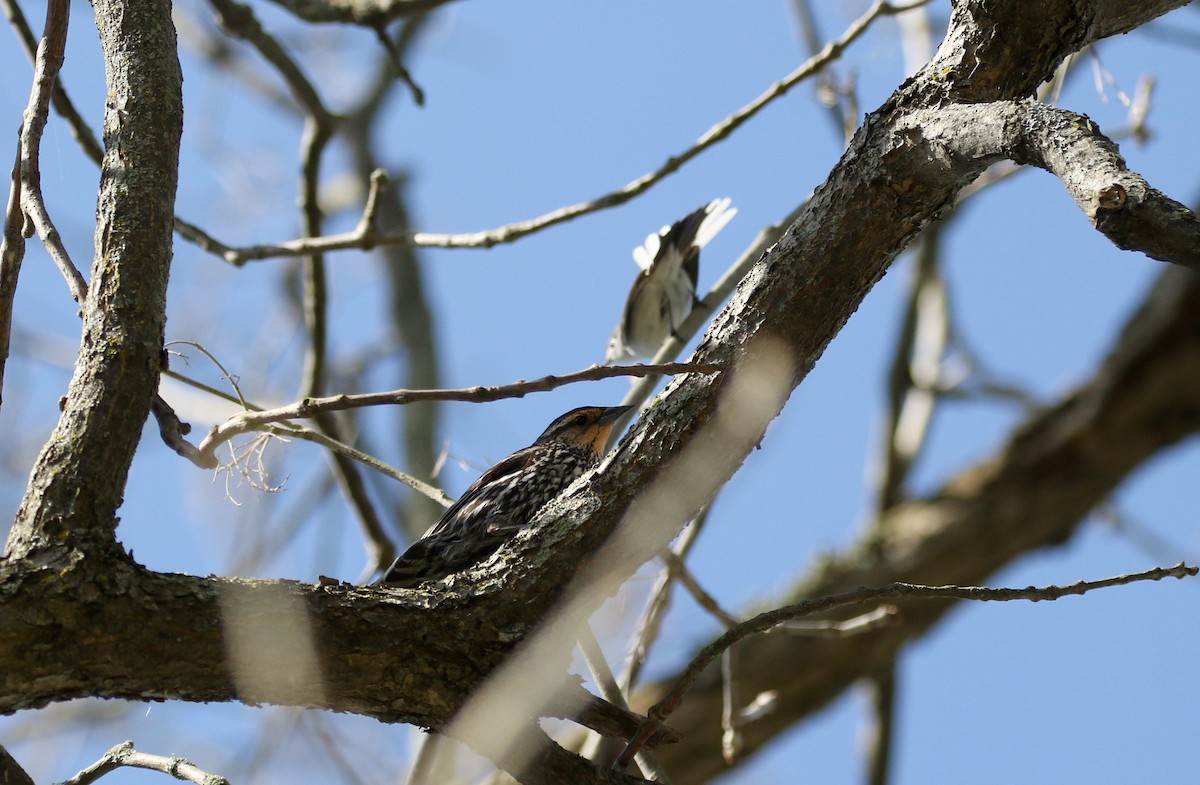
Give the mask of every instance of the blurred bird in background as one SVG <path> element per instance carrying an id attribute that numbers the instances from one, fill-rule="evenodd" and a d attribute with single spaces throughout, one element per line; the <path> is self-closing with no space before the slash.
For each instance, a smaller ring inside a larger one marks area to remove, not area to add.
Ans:
<path id="1" fill-rule="evenodd" d="M 633 256 L 641 270 L 630 291 L 621 320 L 609 341 L 606 358 L 608 364 L 652 356 L 689 314 L 695 303 L 700 251 L 736 214 L 729 198 L 714 200 L 668 227 L 648 236 L 644 244 L 634 249 Z"/>
<path id="2" fill-rule="evenodd" d="M 472 484 L 455 504 L 396 560 L 378 583 L 387 586 L 409 588 L 462 571 L 485 559 L 530 522 L 540 509 L 585 472 L 598 464 L 615 421 L 632 407 L 589 407 L 573 409 L 554 420 L 532 445 L 514 453 L 491 468 Z"/>

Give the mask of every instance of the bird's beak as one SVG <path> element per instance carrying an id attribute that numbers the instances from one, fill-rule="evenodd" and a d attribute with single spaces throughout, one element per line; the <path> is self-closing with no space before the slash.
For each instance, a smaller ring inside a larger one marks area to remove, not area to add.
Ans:
<path id="1" fill-rule="evenodd" d="M 631 406 L 608 407 L 596 420 L 596 424 L 605 424 L 614 422 L 625 413 L 634 408 Z"/>

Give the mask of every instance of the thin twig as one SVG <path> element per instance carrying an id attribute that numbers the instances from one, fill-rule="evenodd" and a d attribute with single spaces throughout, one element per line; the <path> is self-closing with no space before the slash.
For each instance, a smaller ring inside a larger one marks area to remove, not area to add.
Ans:
<path id="1" fill-rule="evenodd" d="M 318 444 L 365 465 L 410 487 L 433 500 L 443 507 L 449 507 L 454 501 L 442 491 L 410 475 L 344 443 L 319 433 L 294 426 L 289 428 L 274 424 L 264 429 L 269 433 L 287 438 L 296 438 Z M 260 412 L 264 409 L 243 397 L 233 378 L 218 364 L 227 379 L 234 385 L 237 397 L 171 370 L 165 370 L 163 374 L 182 383 L 229 402 L 243 406 L 248 412 Z M 184 455 L 200 468 L 213 469 L 216 465 L 215 454 L 199 453 L 195 456 Z M 207 351 L 190 341 L 175 341 L 171 343 L 185 343 L 195 346 L 208 355 Z"/>
<path id="2" fill-rule="evenodd" d="M 403 244 L 447 248 L 486 248 L 513 241 L 580 216 L 620 205 L 638 196 L 729 135 L 752 117 L 804 80 L 812 76 L 836 59 L 880 17 L 895 15 L 926 4 L 928 0 L 899 4 L 877 0 L 865 13 L 851 24 L 839 39 L 830 42 L 819 52 L 783 79 L 770 86 L 764 93 L 710 128 L 692 146 L 669 158 L 658 168 L 597 199 L 564 207 L 530 220 L 515 222 L 495 229 L 469 233 L 418 233 L 384 234 L 350 232 L 316 238 L 302 238 L 278 244 L 266 244 L 235 249 L 213 241 L 207 244 L 212 248 L 224 247 L 223 258 L 231 264 L 242 265 L 249 261 L 387 245 Z"/>
<path id="3" fill-rule="evenodd" d="M 942 364 L 952 329 L 946 290 L 940 269 L 940 240 L 943 224 L 935 223 L 923 233 L 913 266 L 901 324 L 897 332 L 888 374 L 888 420 L 882 452 L 883 458 L 876 496 L 876 507 L 879 517 L 903 500 L 909 473 L 924 448 L 939 396 L 931 390 L 941 386 Z"/>
<path id="4" fill-rule="evenodd" d="M 728 647 L 750 636 L 771 630 L 782 622 L 843 607 L 897 599 L 949 599 L 983 601 L 1052 601 L 1068 596 L 1081 595 L 1093 590 L 1143 581 L 1156 581 L 1171 577 L 1176 578 L 1193 577 L 1200 573 L 1200 568 L 1181 563 L 1171 567 L 1163 567 L 1091 581 L 1080 581 L 1069 585 L 1019 588 L 995 588 L 951 585 L 930 586 L 896 582 L 878 588 L 863 588 L 853 591 L 804 601 L 760 614 L 730 630 L 702 649 L 689 663 L 672 689 L 647 712 L 647 721 L 612 765 L 614 769 L 625 771 L 641 743 L 641 739 L 650 735 L 675 709 L 708 666 Z"/>
<path id="5" fill-rule="evenodd" d="M 893 605 L 882 605 L 869 612 L 844 620 L 825 619 L 821 620 L 798 620 L 781 623 L 777 630 L 813 637 L 832 639 L 839 639 L 862 634 L 878 629 L 898 624 L 900 620 L 899 610 Z"/>
<path id="6" fill-rule="evenodd" d="M 13 165 L 9 195 L 5 215 L 3 233 L 0 243 L 0 404 L 2 404 L 4 375 L 11 344 L 12 318 L 16 289 L 25 251 L 24 214 L 20 207 L 21 191 L 20 170 L 21 166 L 20 139 L 18 139 L 16 159 Z"/>
<path id="7" fill-rule="evenodd" d="M 229 785 L 229 781 L 224 777 L 203 771 L 185 759 L 178 757 L 161 756 L 138 752 L 134 749 L 132 741 L 126 741 L 108 750 L 102 758 L 59 785 L 88 785 L 103 776 L 123 767 L 141 768 L 168 774 L 180 780 L 201 785 Z"/>
<path id="8" fill-rule="evenodd" d="M 379 41 L 386 52 L 390 63 L 394 70 L 396 75 L 412 92 L 414 101 L 417 106 L 425 106 L 425 93 L 414 80 L 410 73 L 403 63 L 400 49 L 393 41 L 387 31 L 385 24 L 381 23 L 375 29 Z"/>
<path id="9" fill-rule="evenodd" d="M 874 720 L 866 747 L 867 763 L 866 785 L 887 785 L 890 773 L 895 731 L 897 663 L 893 660 L 885 666 L 883 671 L 872 675 L 869 685 L 871 710 Z"/>
<path id="10" fill-rule="evenodd" d="M 86 294 L 86 285 L 70 260 L 47 212 L 41 190 L 39 161 L 41 140 L 48 117 L 49 106 L 58 73 L 63 63 L 69 19 L 69 3 L 65 0 L 50 0 L 47 6 L 43 37 L 36 47 L 34 74 L 29 101 L 23 115 L 5 215 L 3 237 L 0 241 L 0 394 L 2 394 L 4 371 L 10 347 L 12 315 L 16 288 L 25 250 L 25 239 L 36 230 L 51 256 L 67 278 L 77 302 L 83 304 L 81 293 Z M 9 15 L 15 20 L 25 21 L 16 8 L 17 13 Z M 67 271 L 73 271 L 77 280 L 72 279 Z"/>
<path id="11" fill-rule="evenodd" d="M 323 395 L 326 389 L 328 330 L 328 282 L 324 254 L 315 252 L 305 256 L 303 264 L 303 287 L 302 308 L 309 339 L 305 353 L 301 396 L 312 397 Z M 318 202 L 320 164 L 323 153 L 333 133 L 333 122 L 323 122 L 317 115 L 309 115 L 305 120 L 302 144 L 302 153 L 300 206 L 305 236 L 313 237 L 320 234 L 324 216 Z M 323 421 L 318 424 L 332 436 L 337 437 L 336 426 L 332 421 Z"/>
<path id="12" fill-rule="evenodd" d="M 196 447 L 186 441 L 184 437 L 192 431 L 190 425 L 181 421 L 174 410 L 160 395 L 156 394 L 151 406 L 151 411 L 155 417 L 159 428 L 160 435 L 165 444 L 181 456 L 194 463 L 202 460 Z"/>
<path id="13" fill-rule="evenodd" d="M 313 430 L 293 426 L 285 427 L 278 424 L 271 424 L 262 429 L 267 433 L 287 438 L 295 438 L 316 444 L 361 463 L 412 488 L 448 508 L 455 501 L 441 490 L 346 444 Z"/>
<path id="14" fill-rule="evenodd" d="M 393 184 L 380 179 L 381 141 L 373 132 L 383 111 L 390 105 L 388 98 L 397 92 L 396 64 L 404 61 L 431 20 L 430 14 L 420 14 L 405 20 L 389 40 L 389 48 L 377 58 L 370 86 L 354 106 L 348 109 L 339 129 L 359 178 L 370 179 L 370 188 L 358 226 L 365 231 L 378 231 L 382 226 L 398 232 L 409 231 L 411 223 L 406 203 L 407 173 L 402 170 Z M 385 331 L 385 340 L 394 340 L 402 346 L 405 386 L 429 389 L 443 386 L 437 349 L 437 320 L 429 305 L 419 249 L 409 246 L 393 246 L 377 249 L 377 262 L 387 282 L 387 295 L 380 324 L 390 325 Z M 413 475 L 429 482 L 437 478 L 440 448 L 438 433 L 441 405 L 431 400 L 395 412 L 400 421 L 396 427 L 373 429 L 374 433 L 388 433 L 393 440 L 399 433 L 405 465 Z M 401 530 L 411 539 L 418 538 L 441 513 L 441 509 L 419 494 L 407 494 L 389 505 L 397 514 Z"/>
<path id="15" fill-rule="evenodd" d="M 736 711 L 734 707 L 739 700 L 735 674 L 736 646 L 731 646 L 721 654 L 722 704 L 721 724 L 723 733 L 721 741 L 722 755 L 727 765 L 731 766 L 736 762 L 738 754 L 743 746 L 743 741 L 740 731 L 740 727 L 735 718 Z"/>
<path id="16" fill-rule="evenodd" d="M 669 572 L 688 592 L 701 607 L 712 615 L 727 629 L 734 627 L 741 621 L 723 609 L 713 596 L 702 587 L 691 571 L 679 556 L 674 551 L 668 550 L 662 553 L 661 557 Z"/>
<path id="17" fill-rule="evenodd" d="M 600 644 L 589 624 L 583 624 L 578 642 L 580 652 L 602 698 L 621 709 L 628 710 L 629 706 L 617 683 Z M 653 777 L 654 781 L 666 785 L 670 784 L 663 767 L 644 749 L 635 754 L 635 760 L 645 776 Z"/>
<path id="18" fill-rule="evenodd" d="M 45 33 L 37 48 L 35 67 L 34 86 L 23 118 L 21 138 L 21 206 L 27 221 L 32 224 L 51 258 L 65 278 L 73 298 L 82 306 L 87 294 L 87 283 L 71 259 L 47 210 L 41 188 L 40 167 L 40 143 L 47 121 L 50 102 L 57 74 L 63 63 L 69 17 L 69 4 L 55 0 L 48 4 Z"/>
<path id="19" fill-rule="evenodd" d="M 98 166 L 102 163 L 104 151 L 95 134 L 75 108 L 60 80 L 56 80 L 53 92 L 53 106 L 60 116 L 66 120 L 86 156 Z M 17 36 L 31 63 L 35 62 L 38 43 L 19 5 L 13 0 L 0 0 L 0 4 L 16 32 Z"/>
<path id="20" fill-rule="evenodd" d="M 837 86 L 836 74 L 831 66 L 820 70 L 817 75 L 816 95 L 818 100 L 828 111 L 843 146 L 848 144 L 853 135 L 858 121 L 855 101 L 851 100 L 849 96 L 843 96 Z M 792 4 L 800 30 L 800 36 L 810 57 L 818 53 L 820 48 L 821 36 L 819 32 L 809 4 L 810 0 L 793 0 Z"/>
<path id="21" fill-rule="evenodd" d="M 305 399 L 283 407 L 262 411 L 242 412 L 212 429 L 200 445 L 201 456 L 211 457 L 219 445 L 238 435 L 284 421 L 312 418 L 319 414 L 378 405 L 404 405 L 414 401 L 447 400 L 479 403 L 524 396 L 531 393 L 548 391 L 568 384 L 621 376 L 641 376 L 652 374 L 718 373 L 724 369 L 721 365 L 673 363 L 664 365 L 596 366 L 561 376 L 552 375 L 529 381 L 520 381 L 501 386 L 426 390 L 403 390 Z"/>
<path id="22" fill-rule="evenodd" d="M 369 180 L 369 188 L 362 215 L 357 225 L 357 230 L 365 233 L 373 230 L 377 223 L 381 192 L 386 188 L 389 182 L 389 176 L 385 170 L 376 168 L 371 174 Z"/>
<path id="23" fill-rule="evenodd" d="M 637 627 L 637 639 L 629 652 L 621 684 L 624 692 L 629 695 L 638 681 L 647 658 L 661 631 L 662 620 L 669 606 L 674 579 L 671 573 L 664 565 L 652 589 L 640 622 Z M 712 506 L 711 501 L 684 531 L 671 550 L 681 559 L 686 556 L 694 544 L 705 524 Z"/>

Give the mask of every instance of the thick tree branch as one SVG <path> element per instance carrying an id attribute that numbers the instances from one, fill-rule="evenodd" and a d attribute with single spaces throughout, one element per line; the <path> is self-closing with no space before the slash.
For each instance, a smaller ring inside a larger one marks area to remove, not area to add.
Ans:
<path id="1" fill-rule="evenodd" d="M 933 157 L 933 166 L 950 172 L 1006 159 L 1043 168 L 1057 176 L 1095 227 L 1122 249 L 1140 251 L 1156 259 L 1200 270 L 1200 220 L 1188 208 L 1149 186 L 1144 178 L 1128 169 L 1117 148 L 1086 116 L 1031 101 L 999 101 L 989 103 L 956 105 L 912 111 L 897 124 L 899 135 L 921 139 Z"/>

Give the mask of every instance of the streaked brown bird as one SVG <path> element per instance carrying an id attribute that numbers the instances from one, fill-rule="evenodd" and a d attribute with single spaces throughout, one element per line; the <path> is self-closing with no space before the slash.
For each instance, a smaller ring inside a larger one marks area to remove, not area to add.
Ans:
<path id="1" fill-rule="evenodd" d="M 487 471 L 416 541 L 394 562 L 379 583 L 383 585 L 408 588 L 462 571 L 490 556 L 504 542 L 529 523 L 540 509 L 586 471 L 598 464 L 616 419 L 631 407 L 589 407 L 575 408 L 555 419 L 531 445 L 512 454 Z"/>
<path id="2" fill-rule="evenodd" d="M 738 212 L 730 207 L 730 198 L 712 201 L 673 224 L 648 237 L 644 244 L 634 249 L 633 258 L 642 271 L 635 280 L 627 299 L 622 318 L 609 341 L 606 358 L 608 364 L 652 356 L 689 314 L 695 304 L 700 251 Z"/>

